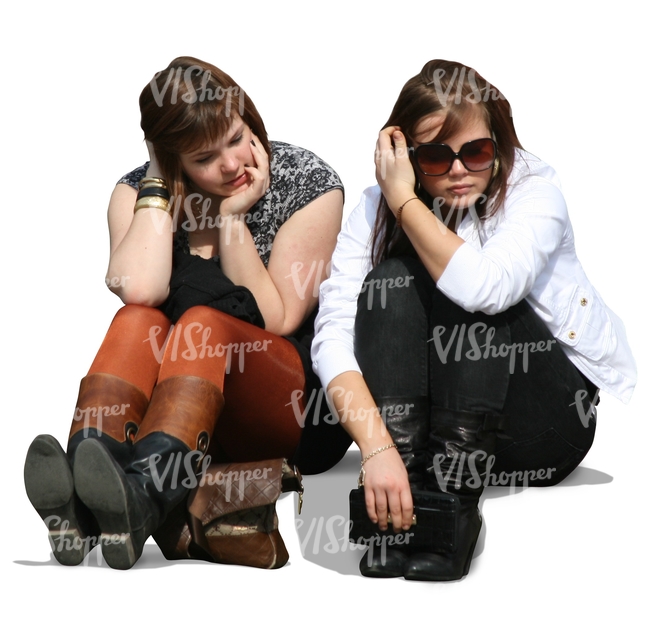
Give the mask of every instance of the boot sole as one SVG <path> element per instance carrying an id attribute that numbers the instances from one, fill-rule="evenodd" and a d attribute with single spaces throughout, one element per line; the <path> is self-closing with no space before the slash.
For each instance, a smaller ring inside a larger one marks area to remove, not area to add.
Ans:
<path id="1" fill-rule="evenodd" d="M 49 542 L 55 559 L 63 565 L 70 566 L 79 565 L 97 542 L 96 538 L 85 535 L 79 522 L 75 509 L 75 493 L 73 476 L 68 457 L 56 439 L 49 435 L 39 435 L 34 440 L 28 450 L 24 468 L 24 481 L 28 498 L 39 515 L 44 521 L 49 531 Z"/>
<path id="2" fill-rule="evenodd" d="M 98 441 L 89 439 L 81 443 L 75 455 L 74 474 L 75 487 L 80 498 L 93 513 L 97 519 L 101 533 L 100 540 L 103 556 L 110 568 L 123 570 L 130 569 L 141 555 L 142 549 L 134 545 L 133 532 L 129 518 L 128 494 L 127 483 L 125 475 L 106 449 Z"/>

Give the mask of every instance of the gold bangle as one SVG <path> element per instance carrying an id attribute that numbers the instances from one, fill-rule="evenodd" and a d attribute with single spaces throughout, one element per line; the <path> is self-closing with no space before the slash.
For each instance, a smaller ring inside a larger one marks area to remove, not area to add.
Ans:
<path id="1" fill-rule="evenodd" d="M 371 458 L 376 455 L 388 449 L 393 448 L 397 449 L 397 445 L 394 443 L 389 444 L 374 450 L 362 459 L 361 464 L 360 472 L 358 480 L 358 487 L 362 487 L 364 485 L 365 477 L 365 470 L 363 467 L 366 462 Z"/>
<path id="2" fill-rule="evenodd" d="M 418 196 L 411 198 L 404 202 L 399 208 L 396 215 L 396 222 L 398 227 L 400 228 L 402 227 L 401 222 L 402 211 L 407 203 L 413 200 L 419 200 Z"/>
<path id="3" fill-rule="evenodd" d="M 144 177 L 139 183 L 139 188 L 142 189 L 145 185 L 150 186 L 157 186 L 162 187 L 166 189 L 167 187 L 166 181 L 164 179 L 153 177 Z"/>
<path id="4" fill-rule="evenodd" d="M 134 207 L 134 213 L 141 209 L 148 208 L 154 208 L 158 209 L 163 210 L 168 213 L 171 213 L 171 209 L 169 201 L 161 197 L 155 196 L 147 196 L 142 198 L 138 199 Z"/>

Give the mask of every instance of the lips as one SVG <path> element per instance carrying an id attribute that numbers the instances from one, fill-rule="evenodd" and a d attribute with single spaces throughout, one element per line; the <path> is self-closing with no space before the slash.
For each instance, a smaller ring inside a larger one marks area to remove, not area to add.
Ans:
<path id="1" fill-rule="evenodd" d="M 247 175 L 245 172 L 231 181 L 230 181 L 224 184 L 234 188 L 239 187 L 246 183 L 247 181 Z"/>
<path id="2" fill-rule="evenodd" d="M 466 195 L 470 192 L 472 188 L 472 184 L 460 184 L 449 187 L 448 191 L 453 194 L 459 196 Z"/>

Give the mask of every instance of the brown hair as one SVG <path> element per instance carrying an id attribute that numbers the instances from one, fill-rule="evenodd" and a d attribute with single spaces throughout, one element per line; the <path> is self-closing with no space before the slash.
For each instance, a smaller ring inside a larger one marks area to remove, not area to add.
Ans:
<path id="1" fill-rule="evenodd" d="M 264 124 L 252 101 L 231 77 L 213 65 L 192 57 L 178 57 L 172 61 L 166 69 L 156 74 L 143 90 L 140 96 L 141 124 L 146 139 L 152 143 L 164 177 L 177 207 L 181 207 L 190 191 L 189 180 L 183 171 L 180 161 L 180 154 L 197 150 L 216 141 L 226 134 L 235 118 L 241 117 L 257 137 L 270 158 L 271 150 Z"/>
<path id="2" fill-rule="evenodd" d="M 508 179 L 513 167 L 516 148 L 521 148 L 512 120 L 510 105 L 502 93 L 483 78 L 473 69 L 457 62 L 442 60 L 432 60 L 425 64 L 420 73 L 409 80 L 404 86 L 384 127 L 399 126 L 410 147 L 416 137 L 416 129 L 421 120 L 429 115 L 441 112 L 445 114 L 445 119 L 436 137 L 436 142 L 443 142 L 457 133 L 470 116 L 480 114 L 486 122 L 497 144 L 499 168 L 487 187 L 485 196 L 475 206 L 478 216 L 482 219 L 494 214 L 502 207 L 505 200 Z M 404 254 L 416 254 L 405 232 L 398 228 L 383 193 L 378 208 L 378 215 L 373 229 L 371 254 L 373 267 L 388 257 Z M 433 205 L 432 198 L 417 184 L 416 189 L 417 196 L 429 206 Z"/>

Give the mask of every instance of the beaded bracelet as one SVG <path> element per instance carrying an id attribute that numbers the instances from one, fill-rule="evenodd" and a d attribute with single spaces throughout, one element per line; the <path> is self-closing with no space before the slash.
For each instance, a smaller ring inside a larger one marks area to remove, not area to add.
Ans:
<path id="1" fill-rule="evenodd" d="M 396 215 L 396 222 L 398 227 L 400 228 L 402 227 L 401 222 L 402 211 L 407 203 L 413 200 L 419 200 L 419 198 L 417 197 L 413 197 L 404 202 L 399 208 Z"/>

